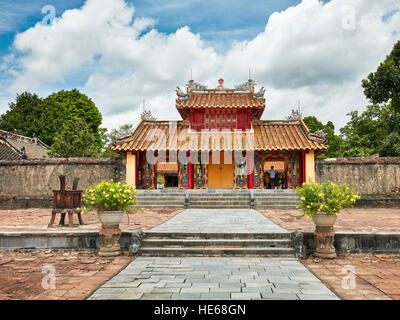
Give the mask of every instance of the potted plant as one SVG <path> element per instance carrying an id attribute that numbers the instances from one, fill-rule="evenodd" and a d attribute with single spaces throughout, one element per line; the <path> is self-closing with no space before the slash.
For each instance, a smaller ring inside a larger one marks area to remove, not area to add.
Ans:
<path id="1" fill-rule="evenodd" d="M 359 195 L 352 191 L 346 184 L 342 185 L 338 185 L 330 181 L 319 184 L 309 180 L 295 191 L 300 198 L 301 202 L 298 208 L 302 208 L 303 212 L 303 216 L 311 217 L 316 225 L 315 234 L 317 242 L 317 247 L 314 255 L 323 258 L 332 258 L 336 257 L 335 249 L 333 245 L 334 239 L 334 226 L 337 216 L 341 209 L 353 207 L 356 200 L 360 198 Z"/>
<path id="2" fill-rule="evenodd" d="M 136 201 L 136 191 L 134 187 L 129 185 L 125 182 L 115 182 L 112 180 L 104 180 L 97 184 L 86 188 L 83 196 L 83 200 L 86 204 L 84 211 L 91 209 L 96 209 L 99 219 L 101 222 L 102 226 L 99 234 L 101 239 L 102 245 L 99 252 L 99 256 L 106 256 L 111 257 L 120 255 L 121 251 L 118 242 L 121 235 L 121 231 L 119 225 L 123 217 L 124 212 L 128 212 L 130 208 Z"/>
<path id="3" fill-rule="evenodd" d="M 157 178 L 157 187 L 158 189 L 162 189 L 164 188 L 165 180 L 163 176 L 161 175 L 160 174 Z"/>

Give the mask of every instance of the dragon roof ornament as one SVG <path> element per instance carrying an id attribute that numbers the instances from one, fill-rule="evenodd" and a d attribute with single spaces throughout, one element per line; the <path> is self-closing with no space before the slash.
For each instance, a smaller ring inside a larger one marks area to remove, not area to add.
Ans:
<path id="1" fill-rule="evenodd" d="M 256 84 L 254 80 L 250 79 L 248 81 L 242 84 L 235 87 L 235 90 L 240 91 L 246 91 L 250 90 L 250 88 L 254 87 Z"/>
<path id="2" fill-rule="evenodd" d="M 263 86 L 258 92 L 254 92 L 254 87 L 256 84 L 254 80 L 250 79 L 246 82 L 242 84 L 237 86 L 233 89 L 224 88 L 223 83 L 223 79 L 220 79 L 218 87 L 215 89 L 210 89 L 203 85 L 198 83 L 193 80 L 189 80 L 188 84 L 186 85 L 187 89 L 185 93 L 179 87 L 175 90 L 177 95 L 177 100 L 186 100 L 190 98 L 191 94 L 195 92 L 200 93 L 221 93 L 221 91 L 225 91 L 227 93 L 232 93 L 236 92 L 241 93 L 250 93 L 252 98 L 259 100 L 264 99 L 265 90 Z"/>

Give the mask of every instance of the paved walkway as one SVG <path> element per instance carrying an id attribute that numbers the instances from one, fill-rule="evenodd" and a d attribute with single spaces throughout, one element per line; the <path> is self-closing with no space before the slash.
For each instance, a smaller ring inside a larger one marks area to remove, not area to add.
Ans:
<path id="1" fill-rule="evenodd" d="M 263 299 L 288 299 L 292 300 L 307 299 L 339 299 L 323 283 L 310 272 L 296 258 L 231 258 L 185 257 L 177 258 L 163 257 L 138 257 L 132 263 L 116 276 L 99 288 L 89 299 L 147 299 L 156 300 L 160 299 L 183 300 L 188 299 L 192 300 Z M 164 223 L 150 230 L 162 232 L 241 233 L 278 233 L 287 231 L 276 225 L 256 210 L 246 209 L 187 209 Z"/>
<path id="2" fill-rule="evenodd" d="M 191 232 L 214 233 L 262 233 L 287 232 L 286 230 L 280 227 L 261 214 L 260 212 L 250 209 L 188 209 L 175 216 L 163 224 L 162 224 L 150 230 L 152 231 L 163 232 Z"/>
<path id="3" fill-rule="evenodd" d="M 112 279 L 95 291 L 90 300 L 117 299 L 186 300 L 219 300 L 238 299 L 247 300 L 252 299 L 285 300 L 335 300 L 340 299 L 333 293 L 317 278 L 302 265 L 296 258 L 213 258 L 193 257 L 177 258 L 139 257 Z"/>

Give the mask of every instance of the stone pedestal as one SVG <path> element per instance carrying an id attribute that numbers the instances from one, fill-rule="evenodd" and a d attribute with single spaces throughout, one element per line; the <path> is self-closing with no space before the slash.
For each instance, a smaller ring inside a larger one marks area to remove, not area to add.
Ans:
<path id="1" fill-rule="evenodd" d="M 120 245 L 117 243 L 121 235 L 121 231 L 119 227 L 119 224 L 123 216 L 123 212 L 119 211 L 98 211 L 99 218 L 102 223 L 102 228 L 99 233 L 102 244 L 99 252 L 99 256 L 112 257 L 119 256 L 121 253 Z"/>
<path id="2" fill-rule="evenodd" d="M 335 258 L 336 254 L 335 249 L 333 245 L 334 241 L 334 225 L 336 221 L 337 217 L 336 215 L 327 215 L 323 213 L 318 213 L 312 217 L 316 227 L 314 234 L 316 238 L 317 245 L 316 250 L 314 253 L 315 256 L 323 258 Z"/>
<path id="3" fill-rule="evenodd" d="M 333 226 L 318 226 L 317 224 L 314 234 L 316 238 L 317 243 L 317 247 L 315 252 L 314 255 L 318 257 L 325 258 L 336 258 L 336 254 L 335 249 L 333 245 L 334 241 L 334 235 L 335 235 Z"/>
<path id="4" fill-rule="evenodd" d="M 118 256 L 121 254 L 120 246 L 118 243 L 118 241 L 121 235 L 121 230 L 119 229 L 119 225 L 115 226 L 106 226 L 102 225 L 102 229 L 99 233 L 102 244 L 102 245 L 99 251 L 99 256 L 109 257 L 113 257 Z"/>

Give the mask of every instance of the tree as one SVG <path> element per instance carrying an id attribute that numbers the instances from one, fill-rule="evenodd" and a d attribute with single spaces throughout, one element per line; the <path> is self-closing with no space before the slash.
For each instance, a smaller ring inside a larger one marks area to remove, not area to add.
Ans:
<path id="1" fill-rule="evenodd" d="M 362 81 L 362 85 L 365 95 L 373 104 L 390 103 L 396 112 L 400 112 L 400 40 L 394 46 L 390 54 L 386 57 L 385 61 L 381 63 L 376 72 L 369 73 L 368 78 Z"/>
<path id="2" fill-rule="evenodd" d="M 52 94 L 45 99 L 50 100 L 56 101 L 59 106 L 68 110 L 69 114 L 74 118 L 80 118 L 86 121 L 90 131 L 93 133 L 96 139 L 95 145 L 100 153 L 103 146 L 102 140 L 99 131 L 99 127 L 102 121 L 102 116 L 100 112 L 96 106 L 91 99 L 84 94 L 80 93 L 77 89 L 74 89 L 69 91 L 63 90 Z"/>
<path id="3" fill-rule="evenodd" d="M 9 110 L 0 117 L 0 129 L 8 131 L 16 131 L 20 134 L 32 137 L 35 136 L 51 147 L 55 141 L 55 137 L 65 123 L 78 118 L 84 120 L 88 126 L 88 130 L 94 135 L 96 141 L 92 144 L 96 147 L 98 155 L 101 153 L 103 145 L 99 130 L 102 119 L 101 113 L 92 101 L 85 95 L 75 89 L 70 91 L 63 90 L 52 94 L 46 98 L 41 98 L 34 94 L 27 92 L 17 95 L 15 102 L 9 103 Z"/>
<path id="4" fill-rule="evenodd" d="M 133 124 L 123 124 L 125 125 L 121 125 L 118 129 L 112 129 L 110 133 L 108 133 L 106 128 L 102 128 L 100 129 L 100 133 L 102 137 L 104 147 L 103 149 L 102 156 L 105 157 L 113 157 L 117 158 L 121 156 L 120 155 L 112 150 L 112 145 L 115 140 L 118 136 L 125 136 L 131 133 L 131 132 L 133 128 Z"/>
<path id="5" fill-rule="evenodd" d="M 61 128 L 56 134 L 54 138 L 54 142 L 51 147 L 50 157 L 94 157 L 98 155 L 98 148 L 96 144 L 96 137 L 87 123 L 82 119 L 78 117 L 70 119 L 64 123 Z"/>
<path id="6" fill-rule="evenodd" d="M 400 41 L 398 41 L 391 52 L 379 66 L 376 72 L 370 73 L 366 79 L 362 80 L 362 84 L 365 96 L 374 104 L 367 106 L 367 110 L 359 115 L 357 111 L 353 111 L 349 114 L 351 118 L 344 128 L 340 130 L 343 138 L 345 139 L 343 156 L 370 156 L 377 153 L 382 156 L 400 156 L 400 142 L 398 138 L 400 135 Z"/>
<path id="7" fill-rule="evenodd" d="M 28 92 L 24 92 L 21 94 L 17 94 L 15 102 L 9 102 L 9 110 L 7 110 L 5 114 L 1 115 L 0 125 L 0 129 L 12 132 L 16 130 L 19 134 L 27 136 L 37 136 L 44 141 L 42 138 L 37 135 L 36 128 L 36 120 L 39 114 L 41 109 L 39 106 L 43 100 L 36 95 Z"/>
<path id="8" fill-rule="evenodd" d="M 314 116 L 308 116 L 303 119 L 303 121 L 311 132 L 313 133 L 317 131 L 322 130 L 326 133 L 326 139 L 328 143 L 329 147 L 328 151 L 325 152 L 320 155 L 319 154 L 319 158 L 331 158 L 340 157 L 342 150 L 343 140 L 340 136 L 335 134 L 335 128 L 334 124 L 330 121 L 325 125 L 321 122 Z"/>

